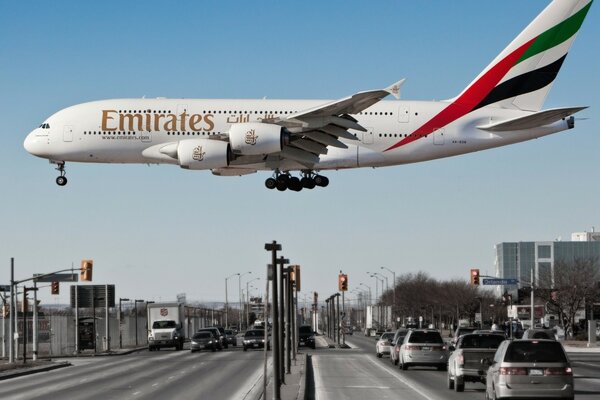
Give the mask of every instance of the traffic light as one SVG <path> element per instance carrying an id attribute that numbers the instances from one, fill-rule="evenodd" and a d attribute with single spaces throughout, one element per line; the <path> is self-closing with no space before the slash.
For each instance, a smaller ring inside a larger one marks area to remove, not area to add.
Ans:
<path id="1" fill-rule="evenodd" d="M 51 283 L 51 294 L 54 295 L 58 295 L 59 293 L 59 282 L 57 281 L 55 281 Z"/>
<path id="2" fill-rule="evenodd" d="M 301 291 L 300 266 L 301 265 L 295 265 L 294 268 L 294 281 L 296 289 L 297 292 Z"/>
<path id="3" fill-rule="evenodd" d="M 470 275 L 471 281 L 470 281 L 472 285 L 478 285 L 480 284 L 479 279 L 480 276 L 479 271 L 480 273 L 479 269 L 472 269 L 469 271 L 471 271 Z"/>
<path id="4" fill-rule="evenodd" d="M 347 274 L 339 274 L 338 285 L 339 292 L 340 291 L 347 291 L 348 289 L 348 278 Z"/>
<path id="5" fill-rule="evenodd" d="M 92 281 L 93 260 L 82 260 L 81 262 L 80 277 L 80 281 Z"/>

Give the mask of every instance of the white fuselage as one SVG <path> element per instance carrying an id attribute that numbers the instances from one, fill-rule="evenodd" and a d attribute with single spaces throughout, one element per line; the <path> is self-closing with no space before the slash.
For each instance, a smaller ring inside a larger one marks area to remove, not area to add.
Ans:
<path id="1" fill-rule="evenodd" d="M 31 132 L 25 140 L 25 148 L 34 155 L 59 162 L 128 163 L 158 163 L 177 164 L 177 160 L 159 153 L 158 149 L 166 144 L 192 138 L 226 138 L 232 123 L 259 122 L 266 118 L 286 118 L 304 110 L 324 104 L 325 100 L 250 100 L 168 99 L 153 99 L 122 99 L 97 101 L 76 105 L 59 111 L 47 119 L 42 126 Z M 509 119 L 531 114 L 530 112 L 497 108 L 489 106 L 475 110 L 436 130 L 432 133 L 394 148 L 388 149 L 415 131 L 449 105 L 448 102 L 400 101 L 382 101 L 353 116 L 367 132 L 349 130 L 358 140 L 341 139 L 349 148 L 343 149 L 329 146 L 327 154 L 321 155 L 314 169 L 319 170 L 365 167 L 379 167 L 418 162 L 452 156 L 524 141 L 568 129 L 568 123 L 563 120 L 538 128 L 516 131 L 493 133 L 476 128 L 496 121 Z M 233 161 L 229 167 L 243 170 L 275 170 L 287 171 L 306 169 L 303 165 L 289 159 L 267 160 L 265 156 L 249 164 L 247 159 L 243 164 Z"/>

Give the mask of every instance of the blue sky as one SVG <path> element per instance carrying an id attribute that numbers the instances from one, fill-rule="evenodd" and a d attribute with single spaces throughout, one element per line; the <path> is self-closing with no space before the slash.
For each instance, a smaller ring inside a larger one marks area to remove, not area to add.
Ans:
<path id="1" fill-rule="evenodd" d="M 169 166 L 67 164 L 69 184 L 61 189 L 53 182 L 57 174 L 46 161 L 28 155 L 21 145 L 26 135 L 49 115 L 70 105 L 97 99 L 131 97 L 242 98 L 340 98 L 358 91 L 384 87 L 404 77 L 403 99 L 428 100 L 449 98 L 459 93 L 547 4 L 546 0 L 490 2 L 467 0 L 459 2 L 435 1 L 330 2 L 114 1 L 0 2 L 0 161 L 1 204 L 0 211 L 0 284 L 8 284 L 10 257 L 15 257 L 17 279 L 66 267 L 84 258 L 95 259 L 94 282 L 116 284 L 117 296 L 170 301 L 179 292 L 194 300 L 224 300 L 224 278 L 237 272 L 251 271 L 259 292 L 264 292 L 265 266 L 270 260 L 263 243 L 276 239 L 283 244 L 283 254 L 302 267 L 304 293 L 315 290 L 325 297 L 336 290 L 338 270 L 348 272 L 351 289 L 363 282 L 374 287 L 375 281 L 365 273 L 385 266 L 399 273 L 423 271 L 441 279 L 466 278 L 471 267 L 493 274 L 494 244 L 504 241 L 569 239 L 572 232 L 600 228 L 599 138 L 597 113 L 600 109 L 597 40 L 600 36 L 600 8 L 593 6 L 544 106 L 548 107 L 589 105 L 574 130 L 533 141 L 474 154 L 399 167 L 329 172 L 330 186 L 324 190 L 281 193 L 264 189 L 265 173 L 229 179 Z M 45 303 L 68 303 L 68 288 L 63 284 L 60 296 L 50 296 L 47 288 L 39 293 Z M 229 281 L 233 300 L 237 297 L 237 279 Z"/>

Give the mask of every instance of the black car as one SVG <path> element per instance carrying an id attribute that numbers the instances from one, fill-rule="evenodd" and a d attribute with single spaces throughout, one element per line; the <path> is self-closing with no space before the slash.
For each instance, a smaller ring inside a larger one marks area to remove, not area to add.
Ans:
<path id="1" fill-rule="evenodd" d="M 298 337 L 299 341 L 298 345 L 301 346 L 307 346 L 313 349 L 315 349 L 315 333 L 310 325 L 299 326 L 299 333 Z"/>
<path id="2" fill-rule="evenodd" d="M 213 333 L 206 331 L 202 331 L 194 334 L 191 339 L 190 347 L 191 353 L 205 349 L 208 350 L 216 351 L 218 344 L 218 339 L 214 337 Z"/>
<path id="3" fill-rule="evenodd" d="M 216 345 L 217 350 L 222 350 L 224 346 L 224 337 L 221 335 L 219 330 L 215 327 L 212 327 L 208 328 L 201 328 L 196 332 L 210 332 L 214 337 L 217 342 Z"/>
<path id="4" fill-rule="evenodd" d="M 227 343 L 232 345 L 235 347 L 237 346 L 237 342 L 236 333 L 234 333 L 234 331 L 229 329 L 225 329 L 225 333 L 226 341 Z"/>
<path id="5" fill-rule="evenodd" d="M 223 347 L 226 349 L 227 349 L 229 344 L 227 338 L 227 336 L 225 332 L 225 328 L 220 326 L 216 326 L 215 328 L 218 329 L 222 338 Z"/>
<path id="6" fill-rule="evenodd" d="M 244 335 L 243 342 L 243 350 L 246 351 L 250 348 L 265 348 L 265 333 L 264 329 L 254 329 L 252 330 L 247 330 Z M 270 344 L 267 339 L 266 347 L 267 345 L 267 350 L 270 350 Z"/>

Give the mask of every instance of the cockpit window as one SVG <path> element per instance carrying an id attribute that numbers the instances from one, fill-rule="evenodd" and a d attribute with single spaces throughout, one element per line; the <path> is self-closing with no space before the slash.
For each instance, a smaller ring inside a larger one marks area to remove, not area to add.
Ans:
<path id="1" fill-rule="evenodd" d="M 49 129 L 50 127 L 48 123 L 44 123 L 40 125 L 40 128 L 45 129 Z"/>

